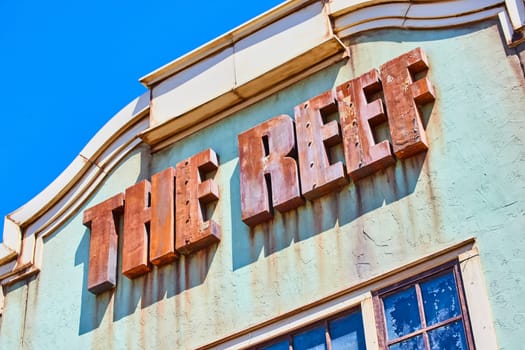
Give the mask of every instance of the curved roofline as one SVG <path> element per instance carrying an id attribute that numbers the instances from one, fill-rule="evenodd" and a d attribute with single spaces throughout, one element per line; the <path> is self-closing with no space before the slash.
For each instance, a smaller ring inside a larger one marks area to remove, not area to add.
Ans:
<path id="1" fill-rule="evenodd" d="M 216 53 L 246 37 L 304 7 L 316 2 L 324 3 L 328 9 L 327 14 L 334 19 L 346 17 L 343 21 L 348 22 L 347 27 L 356 27 L 355 31 L 342 32 L 342 28 L 333 28 L 343 36 L 360 33 L 367 30 L 383 28 L 435 28 L 453 25 L 459 25 L 481 20 L 480 14 L 485 10 L 497 7 L 497 13 L 507 10 L 509 25 L 515 30 L 522 29 L 525 23 L 525 13 L 523 1 L 517 0 L 423 0 L 417 1 L 403 0 L 289 0 L 273 8 L 249 21 L 140 78 L 139 81 L 148 88 L 163 80 Z M 508 44 L 516 44 L 511 31 Z M 485 14 L 492 18 L 495 14 L 490 11 Z M 434 22 L 429 26 L 422 21 L 428 21 Z M 362 23 L 369 23 L 363 27 Z M 335 27 L 342 26 L 336 23 Z"/>
<path id="2" fill-rule="evenodd" d="M 31 200 L 5 217 L 4 222 L 3 240 L 0 244 L 0 281 L 2 285 L 10 284 L 27 277 L 39 271 L 41 252 L 38 247 L 42 246 L 42 240 L 73 215 L 85 202 L 118 163 L 131 151 L 143 142 L 137 135 L 149 126 L 149 91 L 132 101 L 107 122 L 88 143 L 68 167 L 49 185 Z"/>

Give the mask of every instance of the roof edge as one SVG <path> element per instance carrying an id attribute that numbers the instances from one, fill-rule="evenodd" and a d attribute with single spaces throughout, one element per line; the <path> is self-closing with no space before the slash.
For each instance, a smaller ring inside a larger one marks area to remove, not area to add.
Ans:
<path id="1" fill-rule="evenodd" d="M 3 240 L 0 244 L 0 287 L 9 285 L 25 279 L 39 272 L 43 245 L 43 239 L 73 215 L 75 211 L 85 202 L 101 182 L 105 179 L 117 163 L 139 145 L 143 143 L 138 134 L 149 127 L 149 91 L 136 98 L 114 116 L 100 129 L 68 167 L 49 185 L 31 200 L 4 218 Z M 2 307 L 2 293 L 0 293 L 0 315 Z"/>
<path id="2" fill-rule="evenodd" d="M 263 28 L 276 21 L 285 17 L 301 8 L 316 2 L 326 2 L 321 0 L 289 0 L 244 23 L 224 34 L 208 42 L 188 53 L 174 60 L 146 75 L 140 78 L 138 81 L 148 88 L 176 73 L 181 71 L 198 62 L 226 48 L 231 46 L 238 41 Z"/>

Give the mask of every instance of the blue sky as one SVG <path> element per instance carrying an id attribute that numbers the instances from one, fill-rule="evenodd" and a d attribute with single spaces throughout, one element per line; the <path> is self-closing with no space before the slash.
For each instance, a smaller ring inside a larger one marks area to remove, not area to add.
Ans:
<path id="1" fill-rule="evenodd" d="M 0 112 L 3 130 L 0 140 L 2 198 L 0 202 L 0 236 L 3 229 L 3 217 L 24 204 L 41 191 L 61 173 L 102 126 L 117 112 L 133 99 L 147 90 L 137 80 L 144 75 L 279 4 L 281 0 L 233 1 L 206 1 L 196 2 L 171 0 L 133 1 L 51 1 L 1 0 L 0 5 Z"/>

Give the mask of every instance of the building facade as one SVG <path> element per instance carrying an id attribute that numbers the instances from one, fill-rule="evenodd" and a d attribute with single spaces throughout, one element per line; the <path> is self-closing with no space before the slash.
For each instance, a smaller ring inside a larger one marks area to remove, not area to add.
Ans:
<path id="1" fill-rule="evenodd" d="M 5 349 L 378 349 L 522 349 L 525 342 L 524 257 L 525 245 L 525 159 L 524 2 L 520 0 L 379 1 L 373 0 L 290 0 L 140 79 L 149 91 L 126 106 L 100 130 L 65 171 L 37 197 L 6 217 L 0 252 L 1 307 L 0 348 Z"/>

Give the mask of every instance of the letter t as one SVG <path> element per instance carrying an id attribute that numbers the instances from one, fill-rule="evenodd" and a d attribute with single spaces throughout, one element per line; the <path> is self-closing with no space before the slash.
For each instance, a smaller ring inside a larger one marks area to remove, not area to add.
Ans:
<path id="1" fill-rule="evenodd" d="M 115 223 L 115 215 L 123 209 L 124 201 L 124 195 L 120 192 L 119 194 L 99 204 L 84 211 L 83 224 L 91 229 L 88 281 L 88 290 L 95 294 L 99 294 L 116 286 L 116 275 L 118 244 L 118 238 Z"/>

